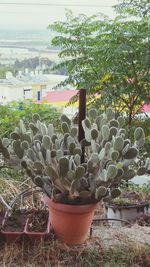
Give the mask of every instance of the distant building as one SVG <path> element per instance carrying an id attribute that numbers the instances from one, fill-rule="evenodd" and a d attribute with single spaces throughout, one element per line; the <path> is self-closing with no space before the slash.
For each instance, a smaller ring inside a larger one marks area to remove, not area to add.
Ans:
<path id="1" fill-rule="evenodd" d="M 61 111 L 70 116 L 77 112 L 78 104 L 77 102 L 70 106 L 66 107 L 66 105 L 69 101 L 77 92 L 76 90 L 69 87 L 70 86 L 63 87 L 59 87 L 57 85 L 68 77 L 61 75 L 55 75 L 51 74 L 47 75 L 41 73 L 43 72 L 36 70 L 34 73 L 33 71 L 29 72 L 27 68 L 24 73 L 21 70 L 15 78 L 10 71 L 8 72 L 5 79 L 0 79 L 0 104 L 4 105 L 12 101 L 22 101 L 25 99 L 31 99 L 35 103 L 41 103 L 50 104 L 56 107 Z M 144 105 L 141 111 L 150 114 L 150 105 Z"/>
<path id="2" fill-rule="evenodd" d="M 53 90 L 54 86 L 55 86 L 66 78 L 66 76 L 58 75 L 46 75 L 41 73 L 41 71 L 31 72 L 30 72 L 26 69 L 24 74 L 20 70 L 16 77 L 13 76 L 11 72 L 8 72 L 5 79 L 0 79 L 0 104 L 4 104 L 8 103 L 12 101 L 21 101 L 25 99 L 31 99 L 34 101 L 43 101 L 47 93 L 48 92 Z M 58 88 L 59 90 L 63 90 L 65 88 Z"/>
<path id="3" fill-rule="evenodd" d="M 77 90 L 63 90 L 59 91 L 52 91 L 48 92 L 44 99 L 44 103 L 45 102 L 52 105 L 52 106 L 56 107 L 65 114 L 71 117 L 73 115 L 77 112 L 78 108 L 78 102 L 75 103 L 71 105 L 67 106 L 67 104 L 71 98 L 77 94 Z"/>

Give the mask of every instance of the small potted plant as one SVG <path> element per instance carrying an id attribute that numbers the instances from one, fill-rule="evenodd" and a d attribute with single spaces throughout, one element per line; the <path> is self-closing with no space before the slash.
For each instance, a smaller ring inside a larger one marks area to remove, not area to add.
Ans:
<path id="1" fill-rule="evenodd" d="M 122 190 L 121 195 L 115 199 L 114 199 L 109 202 L 105 203 L 105 205 L 106 217 L 110 219 L 111 223 L 111 219 L 118 219 L 131 222 L 134 222 L 143 215 L 149 213 L 150 205 L 150 186 L 148 185 L 139 186 L 132 183 L 129 183 L 127 187 L 126 185 Z M 122 225 L 123 222 L 119 221 L 113 221 L 113 224 L 118 225 Z"/>
<path id="2" fill-rule="evenodd" d="M 2 223 L 4 218 L 5 210 L 3 206 L 3 204 L 2 206 L 0 202 L 0 229 L 1 231 Z"/>
<path id="3" fill-rule="evenodd" d="M 10 211 L 12 212 L 8 211 L 5 214 L 5 215 L 2 226 L 2 228 L 1 232 L 6 240 L 6 241 L 11 242 L 19 241 L 23 235 L 24 231 L 25 223 L 26 225 L 27 216 L 27 212 L 23 210 L 14 209 L 14 210 Z"/>
<path id="4" fill-rule="evenodd" d="M 1 237 L 1 232 L 2 224 L 4 217 L 4 213 L 5 213 L 3 208 L 4 207 L 0 205 L 0 239 Z"/>
<path id="5" fill-rule="evenodd" d="M 134 136 L 134 144 L 126 136 L 126 132 L 123 126 L 125 119 L 121 116 L 116 117 L 112 108 L 108 108 L 105 113 L 99 115 L 96 109 L 89 110 L 88 115 L 82 122 L 82 126 L 85 134 L 85 138 L 79 142 L 78 139 L 78 126 L 66 116 L 62 114 L 61 121 L 62 133 L 56 132 L 52 124 L 47 125 L 43 122 L 41 122 L 38 114 L 33 114 L 32 120 L 27 130 L 21 120 L 19 127 L 12 133 L 7 146 L 4 144 L 2 139 L 0 139 L 0 149 L 6 162 L 12 163 L 17 161 L 26 171 L 36 185 L 41 187 L 46 196 L 45 200 L 49 207 L 51 224 L 58 238 L 62 241 L 68 244 L 80 244 L 84 242 L 93 218 L 94 211 L 98 204 L 102 199 L 106 201 L 119 196 L 121 192 L 119 188 L 122 181 L 127 181 L 132 178 L 137 174 L 137 170 L 143 173 L 149 173 L 150 169 L 150 160 L 145 163 L 144 159 L 137 167 L 137 159 L 140 160 L 139 150 L 144 144 L 145 135 L 142 128 L 138 127 L 135 131 Z"/>
<path id="6" fill-rule="evenodd" d="M 2 195 L 0 193 L 0 235 L 1 233 L 1 229 L 3 224 L 4 218 L 4 216 L 7 209 L 7 211 L 11 210 L 11 208 L 4 199 Z"/>
<path id="7" fill-rule="evenodd" d="M 39 241 L 43 238 L 47 237 L 50 231 L 49 214 L 48 210 L 34 209 L 36 210 L 32 210 L 27 219 L 24 233 L 27 235 L 31 242 L 33 242 L 37 240 Z"/>
<path id="8" fill-rule="evenodd" d="M 2 222 L 4 217 L 4 214 L 1 210 L 0 213 L 0 230 L 2 226 Z"/>

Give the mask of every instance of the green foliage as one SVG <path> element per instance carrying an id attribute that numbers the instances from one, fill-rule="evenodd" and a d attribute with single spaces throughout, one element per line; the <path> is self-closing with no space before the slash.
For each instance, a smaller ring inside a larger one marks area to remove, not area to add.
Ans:
<path id="1" fill-rule="evenodd" d="M 6 77 L 6 73 L 10 71 L 11 72 L 14 74 L 15 74 L 14 68 L 9 66 L 1 65 L 0 63 L 0 79 L 5 79 Z"/>
<path id="2" fill-rule="evenodd" d="M 137 116 L 132 120 L 132 127 L 130 133 L 130 138 L 133 139 L 133 134 L 135 130 L 137 127 L 141 127 L 144 131 L 145 135 L 145 143 L 143 148 L 142 149 L 145 154 L 145 156 L 150 157 L 150 118 L 148 117 L 143 117 L 145 118 Z"/>
<path id="3" fill-rule="evenodd" d="M 131 124 L 132 118 L 139 112 L 143 102 L 150 103 L 149 84 L 149 65 L 150 67 L 149 52 L 150 48 L 148 39 L 149 33 L 148 1 L 131 1 L 125 0 L 123 6 L 115 6 L 119 16 L 112 20 L 105 16 L 99 14 L 88 17 L 82 14 L 75 18 L 70 10 L 66 12 L 66 21 L 62 22 L 58 21 L 48 27 L 58 34 L 52 41 L 52 45 L 62 48 L 59 54 L 60 62 L 55 68 L 65 67 L 68 72 L 68 77 L 62 84 L 71 84 L 78 89 L 83 88 L 87 89 L 89 103 L 99 109 L 104 109 L 110 105 L 115 107 L 117 111 L 123 111 L 127 114 L 129 127 Z M 74 101 L 78 98 L 78 95 L 71 100 Z"/>
<path id="4" fill-rule="evenodd" d="M 32 102 L 26 101 L 22 103 L 17 102 L 13 102 L 7 105 L 0 105 L 0 115 L 1 113 L 0 122 L 0 136 L 7 137 L 9 137 L 10 133 L 18 124 L 20 120 L 20 119 L 25 120 L 26 126 L 31 121 L 33 113 L 37 113 L 41 116 L 41 120 L 43 120 L 47 122 L 52 123 L 57 126 L 57 121 L 59 117 L 59 113 L 56 108 L 54 108 L 49 105 L 37 104 L 33 104 Z M 18 109 L 21 107 L 22 110 Z"/>
<path id="5" fill-rule="evenodd" d="M 117 12 L 123 14 L 127 15 L 129 14 L 133 16 L 144 17 L 149 15 L 150 13 L 149 4 L 149 0 L 121 0 L 119 4 L 115 7 Z"/>
<path id="6" fill-rule="evenodd" d="M 15 77 L 18 73 L 18 71 L 22 71 L 24 72 L 27 67 L 29 71 L 34 70 L 41 65 L 44 65 L 44 67 L 43 71 L 45 74 L 54 73 L 54 74 L 67 75 L 66 69 L 62 67 L 61 69 L 54 71 L 52 71 L 52 67 L 53 67 L 57 64 L 53 61 L 49 60 L 49 59 L 44 57 L 44 58 L 35 57 L 33 58 L 32 58 L 20 60 L 17 59 L 14 64 L 13 64 L 10 66 L 2 64 L 0 64 L 0 79 L 5 79 L 6 77 L 6 73 L 9 72 L 11 72 Z"/>
<path id="7" fill-rule="evenodd" d="M 128 186 L 124 185 L 121 187 L 121 191 L 122 191 L 119 197 L 117 197 L 110 202 L 117 205 L 127 205 L 136 204 L 147 202 L 149 202 L 150 196 L 150 182 L 146 184 L 140 185 L 140 186 L 135 184 L 130 181 L 129 183 L 128 181 Z"/>
<path id="8" fill-rule="evenodd" d="M 43 64 L 43 66 L 44 64 L 46 69 L 47 67 L 47 69 L 51 67 L 51 66 L 55 63 L 47 58 L 37 57 L 33 57 L 31 58 L 26 58 L 22 60 L 18 60 L 18 59 L 16 60 L 13 67 L 16 71 L 16 72 L 20 70 L 24 71 L 26 67 L 27 68 L 30 70 L 34 70 L 38 67 Z"/>
<path id="9" fill-rule="evenodd" d="M 94 203 L 99 201 L 103 198 L 116 198 L 120 193 L 119 187 L 121 183 L 133 178 L 137 174 L 150 173 L 150 159 L 140 161 L 139 148 L 144 142 L 145 137 L 143 131 L 139 126 L 134 132 L 135 141 L 132 143 L 125 135 L 125 130 L 119 126 L 117 118 L 112 120 L 114 112 L 110 107 L 106 112 L 100 115 L 93 110 L 88 113 L 90 117 L 85 118 L 82 122 L 85 134 L 85 140 L 78 141 L 78 127 L 70 120 L 66 116 L 62 115 L 60 122 L 61 126 L 65 123 L 67 130 L 62 133 L 57 132 L 57 128 L 52 125 L 41 120 L 42 116 L 37 114 L 31 114 L 32 120 L 27 127 L 21 119 L 18 128 L 10 135 L 10 139 L 0 138 L 0 151 L 5 162 L 16 168 L 21 166 L 25 169 L 27 174 L 37 186 L 41 187 L 46 194 L 57 202 L 72 204 L 77 204 Z M 84 145 L 84 155 L 85 161 L 82 160 L 82 155 Z M 112 128 L 116 130 L 114 136 L 111 131 Z M 96 130 L 96 134 L 92 135 L 94 130 Z M 103 130 L 106 125 L 107 131 Z M 92 114 L 98 115 L 94 118 Z M 116 127 L 112 126 L 112 121 Z"/>
<path id="10" fill-rule="evenodd" d="M 123 189 L 125 190 L 123 191 L 127 190 L 129 192 L 133 192 L 133 191 L 138 193 L 140 197 L 141 201 L 142 200 L 150 198 L 150 181 L 149 181 L 145 184 L 144 184 L 141 186 L 135 184 L 130 181 L 128 184 L 128 187 Z"/>

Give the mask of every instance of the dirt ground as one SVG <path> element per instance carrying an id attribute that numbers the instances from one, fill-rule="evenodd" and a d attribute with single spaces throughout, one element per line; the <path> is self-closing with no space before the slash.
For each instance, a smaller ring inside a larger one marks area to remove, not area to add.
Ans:
<path id="1" fill-rule="evenodd" d="M 71 267 L 150 267 L 150 227 L 143 227 L 136 225 L 129 227 L 115 227 L 97 226 L 93 226 L 91 238 L 90 235 L 86 242 L 80 246 L 70 247 L 60 243 L 51 236 L 50 239 L 44 242 L 42 241 L 33 245 L 27 241 L 24 241 L 20 243 L 8 244 L 1 241 L 0 246 L 0 267 Z"/>

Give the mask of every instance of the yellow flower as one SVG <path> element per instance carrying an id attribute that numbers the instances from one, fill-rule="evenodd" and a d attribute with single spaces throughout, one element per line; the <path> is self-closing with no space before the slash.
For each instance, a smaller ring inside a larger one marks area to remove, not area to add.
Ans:
<path id="1" fill-rule="evenodd" d="M 110 78 L 110 74 L 105 74 L 101 81 L 101 82 L 105 82 L 109 80 Z"/>
<path id="2" fill-rule="evenodd" d="M 145 138 L 150 141 L 150 135 Z"/>

